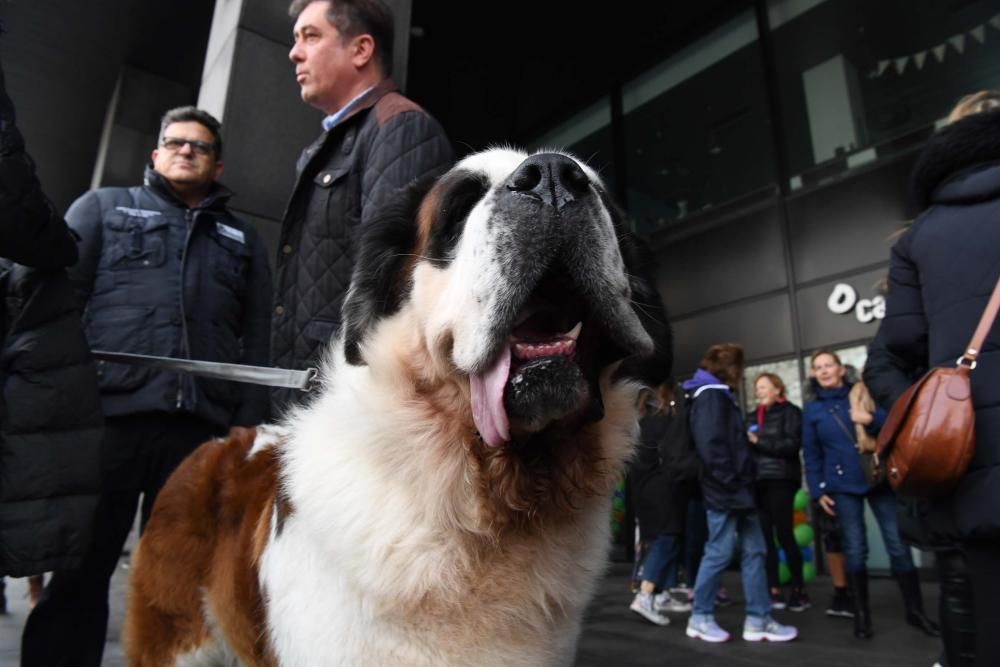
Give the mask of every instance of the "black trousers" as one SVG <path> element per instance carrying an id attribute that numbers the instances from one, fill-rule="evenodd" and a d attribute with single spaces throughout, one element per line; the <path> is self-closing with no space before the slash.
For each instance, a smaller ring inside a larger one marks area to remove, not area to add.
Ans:
<path id="1" fill-rule="evenodd" d="M 774 542 L 775 533 L 781 548 L 785 553 L 788 566 L 791 572 L 791 583 L 793 587 L 803 588 L 803 576 L 802 572 L 803 560 L 793 532 L 793 513 L 794 497 L 800 486 L 799 482 L 791 480 L 762 480 L 757 483 L 755 488 L 757 509 L 759 514 L 767 548 L 766 569 L 769 588 L 778 588 L 780 584 L 778 549 Z"/>
<path id="2" fill-rule="evenodd" d="M 194 416 L 181 414 L 145 413 L 107 419 L 102 452 L 104 489 L 95 522 L 93 546 L 78 570 L 55 572 L 37 604 L 29 615 L 22 636 L 21 667 L 99 667 L 102 659 L 108 622 L 110 581 L 135 518 L 139 497 L 143 495 L 141 525 L 145 525 L 157 494 L 178 464 L 202 442 L 221 434 L 220 428 Z"/>
<path id="3" fill-rule="evenodd" d="M 960 549 L 965 558 L 971 592 L 975 623 L 975 640 L 974 640 L 976 660 L 973 664 L 978 667 L 995 666 L 1000 658 L 1000 591 L 1000 544 L 992 543 L 965 543 Z"/>

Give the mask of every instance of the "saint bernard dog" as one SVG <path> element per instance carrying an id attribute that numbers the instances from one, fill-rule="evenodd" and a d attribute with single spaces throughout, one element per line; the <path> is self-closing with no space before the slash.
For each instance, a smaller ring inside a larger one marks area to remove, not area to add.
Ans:
<path id="1" fill-rule="evenodd" d="M 131 564 L 124 641 L 132 665 L 239 665 L 300 667 L 319 665 L 531 666 L 572 664 L 585 608 L 605 567 L 609 550 L 611 493 L 637 436 L 635 376 L 625 366 L 668 365 L 669 333 L 656 292 L 642 274 L 644 261 L 596 172 L 568 154 L 495 148 L 466 157 L 440 178 L 403 194 L 363 235 L 338 337 L 331 345 L 314 398 L 274 426 L 234 430 L 227 438 L 206 442 L 180 465 L 161 492 Z"/>

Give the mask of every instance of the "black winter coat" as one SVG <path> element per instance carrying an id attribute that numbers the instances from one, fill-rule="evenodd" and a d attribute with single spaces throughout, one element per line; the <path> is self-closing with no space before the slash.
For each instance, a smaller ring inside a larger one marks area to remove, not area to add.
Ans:
<path id="1" fill-rule="evenodd" d="M 755 507 L 753 488 L 755 476 L 755 468 L 746 434 L 741 411 L 729 393 L 723 389 L 705 388 L 700 393 L 696 390 L 690 413 L 691 431 L 702 465 L 701 488 L 706 509 L 724 512 L 733 512 L 751 510 Z"/>
<path id="2" fill-rule="evenodd" d="M 92 349 L 119 352 L 267 366 L 270 329 L 271 280 L 265 247 L 255 228 L 230 214 L 226 204 L 232 193 L 217 183 L 197 208 L 189 209 L 160 174 L 147 167 L 144 186 L 101 189 L 87 193 L 74 202 L 67 213 L 68 224 L 82 236 L 79 262 L 69 270 L 84 312 L 87 337 Z M 101 361 L 98 366 L 103 406 L 107 417 L 153 411 L 190 413 L 223 428 L 233 425 L 256 425 L 268 418 L 268 389 L 257 385 L 199 378 L 183 373 Z"/>
<path id="3" fill-rule="evenodd" d="M 342 303 L 351 279 L 360 233 L 399 189 L 421 177 L 443 173 L 452 163 L 452 148 L 441 126 L 419 106 L 397 92 L 392 80 L 385 80 L 361 98 L 351 112 L 304 151 L 297 164 L 298 177 L 283 218 L 276 266 L 275 301 L 271 341 L 272 363 L 281 368 L 304 369 L 316 365 L 327 344 L 336 336 L 340 328 Z M 279 389 L 272 392 L 272 405 L 276 415 L 288 404 L 301 400 L 301 392 Z"/>
<path id="4" fill-rule="evenodd" d="M 874 378 L 870 388 L 877 403 L 890 406 L 913 371 L 932 366 L 953 365 L 965 348 L 1000 275 L 1000 110 L 971 116 L 945 127 L 933 136 L 918 161 L 914 176 L 918 198 L 929 206 L 894 245 L 891 258 L 886 316 L 878 333 L 891 357 L 899 361 L 897 369 L 890 364 L 866 367 L 866 379 Z M 1000 331 L 1000 325 L 995 323 L 981 350 L 977 368 L 970 374 L 976 418 L 976 450 L 970 466 L 953 493 L 939 501 L 950 513 L 955 527 L 963 538 L 1000 540 Z M 901 373 L 902 381 L 883 384 L 874 379 L 880 372 Z"/>
<path id="5" fill-rule="evenodd" d="M 758 431 L 758 443 L 749 445 L 758 471 L 755 478 L 759 481 L 768 480 L 789 480 L 800 482 L 802 478 L 801 454 L 802 414 L 800 408 L 791 403 L 785 401 L 775 403 L 764 412 L 763 425 Z M 746 423 L 748 427 L 757 424 L 757 410 L 747 412 Z"/>
<path id="6" fill-rule="evenodd" d="M 640 440 L 629 469 L 634 503 L 641 539 L 646 542 L 662 534 L 682 534 L 685 529 L 687 505 L 690 498 L 697 493 L 699 468 L 696 452 L 691 448 L 685 412 L 676 410 L 672 405 L 663 411 L 657 411 L 654 406 L 647 406 L 648 413 L 640 420 Z"/>
<path id="7" fill-rule="evenodd" d="M 90 543 L 91 527 L 101 488 L 101 439 L 103 423 L 95 373 L 68 278 L 61 267 L 76 262 L 77 250 L 72 234 L 42 192 L 27 159 L 0 159 L 0 255 L 9 259 L 0 259 L 0 339 L 3 348 L 0 357 L 0 576 L 24 576 L 79 567 Z"/>

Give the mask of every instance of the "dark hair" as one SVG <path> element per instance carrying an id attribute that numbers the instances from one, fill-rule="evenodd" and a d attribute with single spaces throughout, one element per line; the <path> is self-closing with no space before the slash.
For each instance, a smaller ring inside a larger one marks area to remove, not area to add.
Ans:
<path id="1" fill-rule="evenodd" d="M 158 142 L 162 142 L 167 127 L 173 123 L 184 122 L 196 122 L 204 126 L 213 135 L 213 145 L 216 159 L 221 159 L 223 144 L 221 134 L 221 123 L 213 116 L 204 110 L 191 106 L 184 106 L 168 110 L 162 117 L 160 127 Z"/>
<path id="2" fill-rule="evenodd" d="M 775 388 L 779 390 L 779 396 L 785 397 L 786 386 L 782 379 L 777 374 L 769 372 L 761 372 L 753 379 L 753 386 L 755 387 L 757 382 L 761 379 L 764 378 L 768 379 Z"/>
<path id="3" fill-rule="evenodd" d="M 715 376 L 731 387 L 736 388 L 739 383 L 743 366 L 744 352 L 742 345 L 735 343 L 721 343 L 710 346 L 706 351 L 700 363 L 699 367 Z"/>
<path id="4" fill-rule="evenodd" d="M 327 21 L 340 33 L 342 39 L 353 38 L 363 34 L 371 35 L 375 46 L 374 57 L 384 76 L 391 76 L 393 60 L 394 19 L 391 9 L 381 0 L 292 0 L 289 6 L 289 15 L 296 19 L 306 7 L 314 2 L 328 1 L 328 8 L 326 14 Z"/>

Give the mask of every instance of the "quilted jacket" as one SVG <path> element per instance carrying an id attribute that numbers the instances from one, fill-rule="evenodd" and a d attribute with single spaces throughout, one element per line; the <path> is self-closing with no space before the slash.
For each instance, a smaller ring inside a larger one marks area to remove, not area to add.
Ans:
<path id="1" fill-rule="evenodd" d="M 297 165 L 298 177 L 282 221 L 277 260 L 271 344 L 272 363 L 280 368 L 302 369 L 316 365 L 326 345 L 339 331 L 342 303 L 350 281 L 360 232 L 395 191 L 422 176 L 444 172 L 452 164 L 452 148 L 441 126 L 425 111 L 397 91 L 394 82 L 387 79 L 363 96 L 352 111 L 305 149 Z M 293 390 L 276 390 L 272 395 L 273 415 L 278 416 L 283 408 L 303 395 Z"/>
<path id="2" fill-rule="evenodd" d="M 0 349 L 0 575 L 19 577 L 79 566 L 90 544 L 91 526 L 101 488 L 100 452 L 103 420 L 95 375 L 69 281 L 63 268 L 77 260 L 77 250 L 74 238 L 41 190 L 29 158 L 4 157 L 0 163 Z"/>

